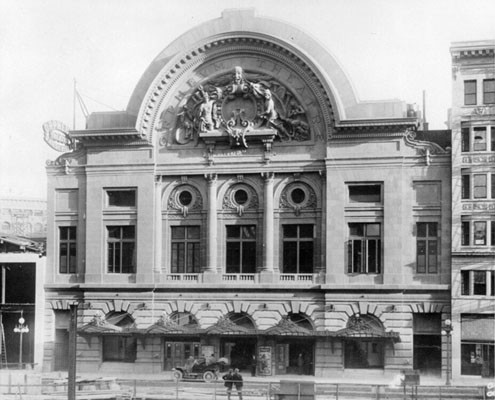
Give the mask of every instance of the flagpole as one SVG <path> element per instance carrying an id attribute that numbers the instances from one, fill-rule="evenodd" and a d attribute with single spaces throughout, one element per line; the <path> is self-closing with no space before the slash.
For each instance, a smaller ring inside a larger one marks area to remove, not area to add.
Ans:
<path id="1" fill-rule="evenodd" d="M 76 86 L 76 80 L 74 77 L 73 94 L 73 130 L 75 130 L 76 124 L 76 95 L 77 91 Z"/>

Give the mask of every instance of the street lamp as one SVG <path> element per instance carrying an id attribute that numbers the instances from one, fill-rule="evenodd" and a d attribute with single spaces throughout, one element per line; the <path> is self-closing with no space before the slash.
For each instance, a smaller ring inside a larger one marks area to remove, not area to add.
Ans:
<path id="1" fill-rule="evenodd" d="M 27 324 L 25 324 L 25 320 L 22 316 L 22 313 L 21 316 L 18 321 L 19 324 L 15 326 L 14 331 L 15 333 L 19 333 L 20 335 L 19 356 L 19 369 L 22 369 L 23 363 L 22 364 L 23 343 L 23 334 L 29 332 L 29 328 Z"/>
<path id="2" fill-rule="evenodd" d="M 453 328 L 452 323 L 450 319 L 448 319 L 444 321 L 444 326 L 442 331 L 442 335 L 445 335 L 447 340 L 447 356 L 446 381 L 445 385 L 451 385 L 451 375 L 452 353 L 452 349 L 451 334 L 453 330 Z"/>

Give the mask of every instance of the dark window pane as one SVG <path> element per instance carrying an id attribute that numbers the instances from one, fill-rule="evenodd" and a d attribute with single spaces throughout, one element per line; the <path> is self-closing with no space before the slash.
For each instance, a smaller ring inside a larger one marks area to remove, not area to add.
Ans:
<path id="1" fill-rule="evenodd" d="M 379 258 L 378 254 L 379 250 L 379 240 L 368 240 L 368 272 L 371 273 L 378 273 L 379 271 L 379 267 L 378 262 Z"/>
<path id="2" fill-rule="evenodd" d="M 234 199 L 236 203 L 240 205 L 243 205 L 247 202 L 249 197 L 247 192 L 246 191 L 242 189 L 238 189 L 234 194 Z"/>
<path id="3" fill-rule="evenodd" d="M 433 240 L 429 240 L 428 243 L 428 272 L 431 273 L 436 273 L 437 271 L 437 242 Z"/>
<path id="4" fill-rule="evenodd" d="M 463 174 L 461 180 L 462 178 L 462 185 L 461 198 L 464 199 L 469 199 L 470 197 L 470 175 L 466 174 Z"/>
<path id="5" fill-rule="evenodd" d="M 353 272 L 358 273 L 364 272 L 362 269 L 362 248 L 363 242 L 360 240 L 353 240 Z"/>
<path id="6" fill-rule="evenodd" d="M 69 252 L 69 273 L 75 273 L 76 271 L 77 257 L 77 247 L 76 243 L 70 243 Z"/>
<path id="7" fill-rule="evenodd" d="M 483 81 L 483 92 L 484 104 L 494 104 L 495 102 L 495 80 L 493 79 L 487 79 Z"/>
<path id="8" fill-rule="evenodd" d="M 422 240 L 421 241 L 417 241 L 417 272 L 420 273 L 426 273 L 426 241 Z"/>
<path id="9" fill-rule="evenodd" d="M 254 226 L 243 226 L 242 229 L 242 238 L 245 239 L 255 239 L 256 237 L 256 227 Z"/>
<path id="10" fill-rule="evenodd" d="M 284 224 L 283 229 L 284 235 L 283 233 L 284 238 L 297 238 L 297 225 L 285 225 Z"/>
<path id="11" fill-rule="evenodd" d="M 199 239 L 200 237 L 200 227 L 188 227 L 187 230 L 187 238 L 190 239 Z"/>
<path id="12" fill-rule="evenodd" d="M 240 246 L 241 246 L 240 242 L 227 242 L 226 267 L 226 273 L 240 273 Z"/>
<path id="13" fill-rule="evenodd" d="M 468 128 L 462 128 L 461 131 L 461 151 L 464 152 L 469 152 L 470 150 L 470 129 Z"/>
<path id="14" fill-rule="evenodd" d="M 107 193 L 109 206 L 124 207 L 135 207 L 136 203 L 136 199 L 135 190 L 108 190 Z"/>
<path id="15" fill-rule="evenodd" d="M 381 202 L 381 185 L 378 185 L 349 185 L 349 200 L 352 202 Z"/>
<path id="16" fill-rule="evenodd" d="M 283 242 L 283 273 L 297 273 L 297 242 Z"/>
<path id="17" fill-rule="evenodd" d="M 364 235 L 364 224 L 350 223 L 349 225 L 350 235 L 352 236 L 356 236 L 363 237 Z"/>
<path id="18" fill-rule="evenodd" d="M 230 226 L 226 226 L 227 234 L 227 238 L 240 238 L 240 226 L 228 225 Z"/>
<path id="19" fill-rule="evenodd" d="M 417 236 L 420 237 L 426 237 L 427 235 L 427 224 L 425 223 L 418 223 L 417 226 Z"/>
<path id="20" fill-rule="evenodd" d="M 437 232 L 438 224 L 436 223 L 428 223 L 428 236 L 431 237 L 437 237 Z"/>
<path id="21" fill-rule="evenodd" d="M 492 126 L 491 129 L 491 151 L 495 151 L 495 127 Z"/>
<path id="22" fill-rule="evenodd" d="M 299 256 L 299 273 L 313 273 L 313 241 L 308 241 L 306 242 L 299 242 L 300 249 Z"/>
<path id="23" fill-rule="evenodd" d="M 256 273 L 256 242 L 244 242 L 242 252 L 242 273 Z"/>
<path id="24" fill-rule="evenodd" d="M 466 246 L 468 246 L 470 243 L 470 225 L 469 221 L 462 221 L 461 226 L 461 245 Z"/>
<path id="25" fill-rule="evenodd" d="M 490 277 L 491 287 L 491 291 L 490 295 L 493 296 L 495 296 L 495 271 L 490 271 Z"/>
<path id="26" fill-rule="evenodd" d="M 122 227 L 122 237 L 125 239 L 134 239 L 135 235 L 135 227 L 133 226 L 126 226 Z"/>
<path id="27" fill-rule="evenodd" d="M 171 228 L 172 230 L 172 239 L 184 239 L 185 237 L 185 235 L 186 227 L 176 226 Z"/>
<path id="28" fill-rule="evenodd" d="M 108 236 L 110 238 L 120 239 L 121 235 L 121 230 L 119 226 L 109 226 L 108 228 L 107 226 Z"/>
<path id="29" fill-rule="evenodd" d="M 299 225 L 300 229 L 299 237 L 302 238 L 313 238 L 313 225 L 306 224 L 304 225 Z"/>
<path id="30" fill-rule="evenodd" d="M 462 272 L 461 270 L 461 295 L 469 295 L 470 293 L 470 271 L 463 270 Z"/>
<path id="31" fill-rule="evenodd" d="M 491 221 L 491 246 L 495 246 L 495 221 Z"/>
<path id="32" fill-rule="evenodd" d="M 62 242 L 61 244 L 60 242 L 60 258 L 59 263 L 60 273 L 67 273 L 68 271 L 68 257 L 67 253 L 68 247 L 67 243 Z"/>
<path id="33" fill-rule="evenodd" d="M 295 188 L 291 193 L 290 195 L 293 202 L 297 204 L 303 203 L 306 197 L 306 196 L 305 192 L 301 189 L 299 188 Z"/>
<path id="34" fill-rule="evenodd" d="M 192 200 L 192 195 L 189 191 L 185 190 L 179 194 L 179 201 L 182 206 L 187 206 L 191 204 Z"/>
<path id="35" fill-rule="evenodd" d="M 495 199 L 495 174 L 491 174 L 491 198 L 494 199 Z"/>

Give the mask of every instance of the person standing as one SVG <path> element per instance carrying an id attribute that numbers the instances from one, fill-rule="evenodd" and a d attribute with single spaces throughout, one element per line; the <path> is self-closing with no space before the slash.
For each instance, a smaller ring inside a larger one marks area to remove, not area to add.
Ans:
<path id="1" fill-rule="evenodd" d="M 224 384 L 224 385 L 227 389 L 226 388 L 227 394 L 227 400 L 230 400 L 231 398 L 232 387 L 234 382 L 233 381 L 234 376 L 233 371 L 232 369 L 229 369 L 227 373 L 228 374 L 223 375 L 222 379 L 225 381 Z"/>
<path id="2" fill-rule="evenodd" d="M 239 397 L 239 400 L 242 400 L 243 399 L 242 394 L 243 380 L 242 376 L 239 371 L 240 370 L 236 368 L 233 373 L 232 378 L 234 384 Z"/>
<path id="3" fill-rule="evenodd" d="M 302 375 L 303 374 L 304 360 L 302 353 L 299 353 L 297 361 L 298 373 L 300 375 Z"/>
<path id="4" fill-rule="evenodd" d="M 256 372 L 257 362 L 256 356 L 257 355 L 253 354 L 251 360 L 251 375 L 252 377 L 256 376 Z"/>

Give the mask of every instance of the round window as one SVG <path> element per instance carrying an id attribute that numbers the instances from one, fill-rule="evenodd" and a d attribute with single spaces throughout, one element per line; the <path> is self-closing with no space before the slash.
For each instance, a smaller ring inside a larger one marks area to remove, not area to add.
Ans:
<path id="1" fill-rule="evenodd" d="M 179 195 L 179 201 L 182 206 L 187 206 L 191 204 L 193 198 L 191 192 L 184 190 Z"/>
<path id="2" fill-rule="evenodd" d="M 300 204 L 304 202 L 306 198 L 306 194 L 305 191 L 300 188 L 295 188 L 291 193 L 290 195 L 293 202 L 297 204 Z"/>
<path id="3" fill-rule="evenodd" d="M 240 189 L 235 192 L 234 197 L 235 202 L 239 205 L 244 205 L 248 200 L 248 194 L 244 189 Z"/>

